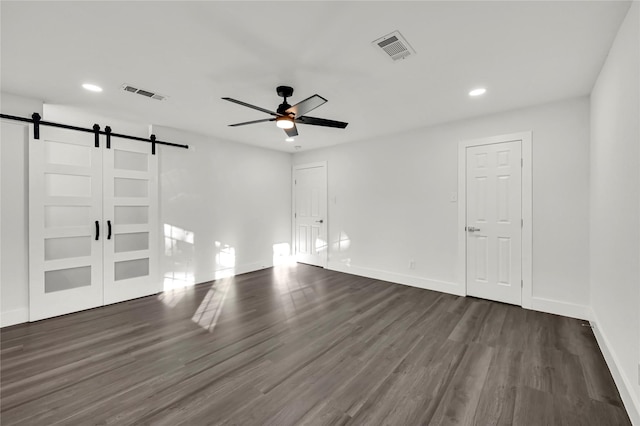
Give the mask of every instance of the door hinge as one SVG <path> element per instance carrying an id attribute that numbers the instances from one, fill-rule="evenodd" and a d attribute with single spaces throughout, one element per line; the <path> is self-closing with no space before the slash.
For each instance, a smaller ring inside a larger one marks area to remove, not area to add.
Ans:
<path id="1" fill-rule="evenodd" d="M 521 219 L 521 228 L 523 228 L 523 219 Z"/>
<path id="2" fill-rule="evenodd" d="M 294 185 L 297 185 L 297 180 L 294 180 Z"/>
<path id="3" fill-rule="evenodd" d="M 523 167 L 523 158 L 521 158 L 521 167 Z"/>
<path id="4" fill-rule="evenodd" d="M 297 213 L 294 213 L 294 218 L 297 218 Z"/>
<path id="5" fill-rule="evenodd" d="M 523 288 L 523 280 L 521 280 L 521 288 Z"/>

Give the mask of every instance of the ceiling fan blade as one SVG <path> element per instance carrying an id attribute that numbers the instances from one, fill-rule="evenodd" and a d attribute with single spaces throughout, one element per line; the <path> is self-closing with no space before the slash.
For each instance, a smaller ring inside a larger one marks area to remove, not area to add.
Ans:
<path id="1" fill-rule="evenodd" d="M 294 126 L 290 129 L 284 129 L 284 130 L 288 137 L 293 137 L 298 136 L 298 132 L 294 122 Z"/>
<path id="2" fill-rule="evenodd" d="M 328 100 L 316 94 L 292 106 L 285 111 L 287 113 L 293 113 L 297 119 L 302 116 L 327 102 Z"/>
<path id="3" fill-rule="evenodd" d="M 229 125 L 230 127 L 234 127 L 246 125 L 251 124 L 264 122 L 275 121 L 275 118 L 269 118 L 265 119 L 251 121 L 238 123 Z"/>
<path id="4" fill-rule="evenodd" d="M 349 123 L 332 120 L 311 117 L 307 116 L 296 118 L 295 122 L 297 123 L 329 127 L 340 128 L 346 128 Z"/>
<path id="5" fill-rule="evenodd" d="M 232 98 L 224 97 L 221 99 L 244 106 L 250 108 L 269 114 L 275 116 L 279 116 L 281 115 L 277 113 L 254 105 L 252 105 Z"/>

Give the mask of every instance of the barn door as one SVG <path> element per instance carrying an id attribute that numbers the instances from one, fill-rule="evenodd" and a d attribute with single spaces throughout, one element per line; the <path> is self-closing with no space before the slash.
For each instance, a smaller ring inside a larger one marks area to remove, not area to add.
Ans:
<path id="1" fill-rule="evenodd" d="M 29 145 L 29 227 L 30 321 L 46 318 L 103 305 L 103 284 L 102 276 L 104 228 L 102 221 L 102 150 L 95 147 L 93 135 L 74 131 L 49 127 L 40 127 L 40 140 L 31 139 Z"/>
<path id="2" fill-rule="evenodd" d="M 30 307 L 30 321 L 51 317 L 157 293 L 163 289 L 157 277 L 158 209 L 157 156 L 151 154 L 151 145 L 111 136 L 111 147 L 107 148 L 103 137 L 96 148 L 94 135 L 77 131 L 41 126 L 39 140 L 31 139 L 29 147 L 29 185 L 30 215 L 29 219 Z"/>
<path id="3" fill-rule="evenodd" d="M 109 304 L 157 293 L 162 291 L 161 284 L 157 277 L 158 209 L 157 156 L 152 154 L 150 145 L 124 139 L 112 137 L 110 149 L 104 149 L 104 221 L 106 225 L 106 236 L 104 240 L 104 303 Z"/>

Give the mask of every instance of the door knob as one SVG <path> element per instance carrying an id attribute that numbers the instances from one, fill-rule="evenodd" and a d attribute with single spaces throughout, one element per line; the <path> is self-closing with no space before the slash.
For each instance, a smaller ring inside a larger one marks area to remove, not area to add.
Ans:
<path id="1" fill-rule="evenodd" d="M 470 227 L 467 228 L 468 232 L 473 232 L 480 231 L 480 228 Z"/>
<path id="2" fill-rule="evenodd" d="M 323 221 L 321 218 L 321 220 L 317 220 L 316 223 L 321 223 L 322 225 Z"/>

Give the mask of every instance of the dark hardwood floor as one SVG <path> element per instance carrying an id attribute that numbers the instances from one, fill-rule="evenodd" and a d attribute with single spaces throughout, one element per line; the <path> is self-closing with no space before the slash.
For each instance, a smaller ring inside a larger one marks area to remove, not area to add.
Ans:
<path id="1" fill-rule="evenodd" d="M 472 298 L 464 298 L 300 265 L 277 267 L 180 290 L 38 322 L 5 328 L 1 332 L 1 425 L 185 424 L 274 425 L 331 424 L 386 425 L 630 425 L 613 381 L 589 327 L 580 321 Z"/>

